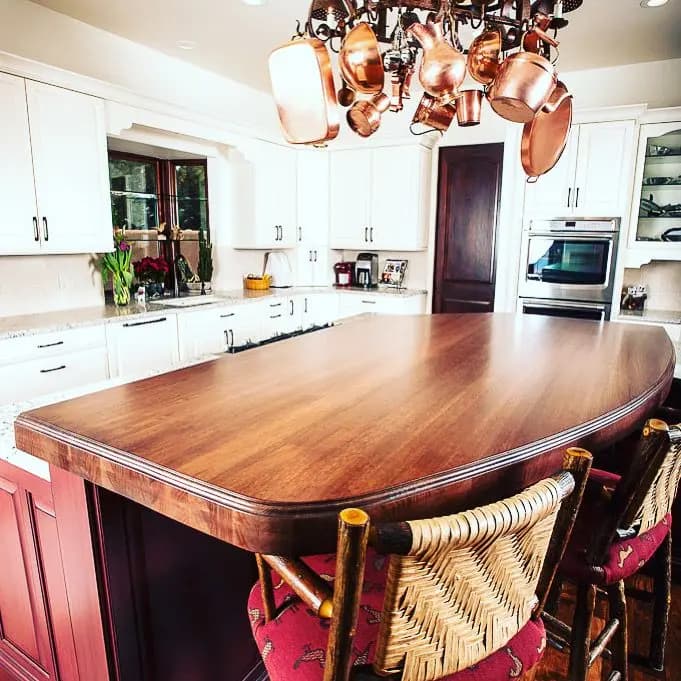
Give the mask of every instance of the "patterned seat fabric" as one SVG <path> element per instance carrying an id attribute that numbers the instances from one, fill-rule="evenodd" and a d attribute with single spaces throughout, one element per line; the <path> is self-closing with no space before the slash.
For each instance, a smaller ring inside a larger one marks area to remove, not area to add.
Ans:
<path id="1" fill-rule="evenodd" d="M 590 566 L 586 559 L 586 552 L 593 534 L 594 521 L 607 513 L 607 497 L 602 494 L 602 489 L 611 490 L 616 487 L 620 479 L 618 475 L 592 468 L 582 505 L 573 532 L 571 539 L 560 567 L 560 573 L 574 582 L 595 584 L 599 586 L 609 585 L 632 576 L 651 559 L 671 529 L 671 515 L 669 514 L 659 523 L 646 532 L 633 537 L 616 541 L 610 546 L 606 560 L 599 566 Z"/>
<path id="2" fill-rule="evenodd" d="M 329 621 L 320 619 L 295 596 L 290 588 L 273 573 L 275 584 L 275 601 L 278 607 L 286 601 L 291 603 L 277 618 L 268 623 L 264 621 L 264 613 L 259 582 L 251 591 L 248 607 L 252 629 L 271 681 L 322 681 L 328 636 Z M 546 640 L 543 622 L 531 620 L 506 646 L 474 666 L 446 677 L 444 681 L 504 681 L 521 678 L 524 673 L 534 667 L 543 655 Z M 353 649 L 355 665 L 367 665 L 372 663 L 380 624 L 388 559 L 368 549 L 358 626 Z M 335 574 L 335 555 L 329 554 L 305 559 L 306 563 L 330 582 Z"/>

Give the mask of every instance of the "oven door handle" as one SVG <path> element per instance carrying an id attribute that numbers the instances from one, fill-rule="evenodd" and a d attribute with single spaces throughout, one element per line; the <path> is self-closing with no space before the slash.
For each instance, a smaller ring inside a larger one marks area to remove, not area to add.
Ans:
<path id="1" fill-rule="evenodd" d="M 551 239 L 563 239 L 577 241 L 596 241 L 613 242 L 618 234 L 614 232 L 596 232 L 587 234 L 583 232 L 576 233 L 574 232 L 528 232 L 528 241 L 534 238 Z"/>

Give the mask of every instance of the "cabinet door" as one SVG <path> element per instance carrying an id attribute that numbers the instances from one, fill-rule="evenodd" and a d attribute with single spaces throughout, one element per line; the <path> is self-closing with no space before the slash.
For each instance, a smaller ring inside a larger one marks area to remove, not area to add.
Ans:
<path id="1" fill-rule="evenodd" d="M 107 325 L 107 341 L 109 360 L 110 377 L 138 377 L 156 371 L 170 370 L 178 361 L 178 342 L 176 317 L 172 315 Z"/>
<path id="2" fill-rule="evenodd" d="M 298 153 L 297 176 L 297 230 L 296 239 L 298 245 L 305 244 L 328 245 L 329 233 L 329 152 L 305 150 Z"/>
<path id="3" fill-rule="evenodd" d="M 331 179 L 330 192 L 330 246 L 336 249 L 365 249 L 369 247 L 369 201 L 371 178 L 371 150 L 357 150 L 332 152 L 330 174 Z"/>
<path id="4" fill-rule="evenodd" d="M 230 325 L 230 321 L 234 315 L 232 308 L 219 308 L 221 309 L 201 310 L 179 314 L 177 318 L 179 356 L 180 362 L 189 361 L 210 355 L 222 353 L 227 350 L 230 340 L 228 329 Z"/>
<path id="5" fill-rule="evenodd" d="M 311 244 L 300 244 L 296 250 L 297 272 L 296 280 L 298 286 L 313 286 L 315 278 L 314 250 Z"/>
<path id="6" fill-rule="evenodd" d="M 580 126 L 576 178 L 574 187 L 573 214 L 584 217 L 624 217 L 627 211 L 634 171 L 633 148 L 634 126 L 633 120 L 613 122 L 585 124 Z"/>
<path id="7" fill-rule="evenodd" d="M 370 216 L 369 245 L 371 249 L 404 251 L 424 249 L 427 244 L 427 234 L 428 176 L 429 170 L 427 162 L 428 152 L 418 147 L 404 147 L 377 148 L 373 153 Z"/>
<path id="8" fill-rule="evenodd" d="M 0 202 L 2 206 L 3 216 L 0 225 L 0 254 L 30 254 L 40 251 L 40 238 L 37 229 L 37 214 L 25 87 L 25 81 L 20 78 L 0 73 L 0 144 Z"/>
<path id="9" fill-rule="evenodd" d="M 253 343 L 257 343 L 269 337 L 266 327 L 269 308 L 264 300 L 259 302 L 252 302 L 236 306 L 228 311 L 223 312 L 224 317 L 222 321 L 221 330 L 228 342 L 228 347 L 237 347 Z"/>
<path id="10" fill-rule="evenodd" d="M 314 293 L 301 296 L 302 316 L 302 325 L 305 330 L 317 326 L 322 326 L 332 323 L 338 319 L 340 315 L 339 310 L 339 295 L 334 293 L 329 294 L 325 293 Z"/>
<path id="11" fill-rule="evenodd" d="M 95 98 L 44 84 L 27 81 L 27 96 L 42 246 L 42 251 L 52 253 L 81 253 L 111 251 L 113 247 L 107 152 L 103 102 Z"/>
<path id="12" fill-rule="evenodd" d="M 580 126 L 574 126 L 571 130 L 567 145 L 560 160 L 553 169 L 533 183 L 526 185 L 525 204 L 525 219 L 544 219 L 574 216 L 574 186 L 580 131 Z"/>
<path id="13" fill-rule="evenodd" d="M 323 245 L 313 245 L 312 251 L 313 265 L 313 276 L 310 286 L 330 286 L 332 282 L 332 274 L 329 263 L 329 251 L 327 246 Z"/>

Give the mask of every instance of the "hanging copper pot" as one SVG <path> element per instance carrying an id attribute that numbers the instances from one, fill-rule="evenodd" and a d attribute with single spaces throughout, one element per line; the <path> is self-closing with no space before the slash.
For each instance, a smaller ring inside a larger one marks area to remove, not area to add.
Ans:
<path id="1" fill-rule="evenodd" d="M 297 38 L 274 50 L 269 56 L 269 69 L 273 94 L 286 140 L 293 144 L 314 144 L 333 139 L 338 135 L 340 125 L 337 99 L 329 55 L 325 45 L 321 40 L 310 38 Z"/>
<path id="2" fill-rule="evenodd" d="M 483 85 L 489 85 L 494 79 L 499 68 L 502 42 L 501 32 L 497 29 L 493 29 L 482 33 L 474 39 L 469 48 L 467 63 L 468 71 L 472 78 Z"/>
<path id="3" fill-rule="evenodd" d="M 456 102 L 457 123 L 461 127 L 468 127 L 480 124 L 481 109 L 482 107 L 483 91 L 476 89 L 463 90 Z"/>
<path id="4" fill-rule="evenodd" d="M 447 42 L 444 36 L 442 22 L 429 22 L 425 24 L 418 23 L 412 24 L 406 31 L 416 38 L 423 48 L 423 55 L 419 75 L 422 88 L 430 95 L 443 101 L 452 100 L 458 95 L 458 89 L 466 76 L 466 57 Z"/>
<path id="5" fill-rule="evenodd" d="M 496 113 L 507 120 L 519 123 L 526 123 L 532 120 L 537 113 L 548 100 L 556 86 L 557 76 L 554 66 L 550 61 L 541 55 L 521 50 L 503 61 L 499 68 L 496 78 L 487 91 L 488 100 Z"/>
<path id="6" fill-rule="evenodd" d="M 454 103 L 448 104 L 443 104 L 425 92 L 417 108 L 412 121 L 412 125 L 420 123 L 432 129 L 443 133 L 447 131 L 453 121 L 456 111 L 456 107 Z"/>
<path id="7" fill-rule="evenodd" d="M 521 161 L 524 169 L 531 181 L 551 170 L 557 163 L 563 154 L 569 135 L 572 119 L 572 97 L 563 83 L 559 81 L 549 101 L 531 122 L 525 123 L 521 145 Z"/>
<path id="8" fill-rule="evenodd" d="M 377 38 L 372 28 L 366 23 L 359 23 L 344 37 L 339 56 L 339 64 L 342 76 L 351 88 L 357 92 L 375 95 L 382 92 L 384 85 L 385 75 Z"/>
<path id="9" fill-rule="evenodd" d="M 350 127 L 355 133 L 363 137 L 369 137 L 379 129 L 381 121 L 382 115 L 390 106 L 390 98 L 382 92 L 370 100 L 363 100 L 355 102 L 349 110 L 347 114 L 347 120 Z"/>

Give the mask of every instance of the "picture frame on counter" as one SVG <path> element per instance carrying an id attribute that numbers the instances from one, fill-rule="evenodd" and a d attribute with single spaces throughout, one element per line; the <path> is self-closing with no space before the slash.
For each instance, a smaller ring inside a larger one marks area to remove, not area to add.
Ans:
<path id="1" fill-rule="evenodd" d="M 385 286 L 393 288 L 403 288 L 403 285 L 408 265 L 408 260 L 394 259 L 387 259 L 381 276 L 380 283 Z"/>

